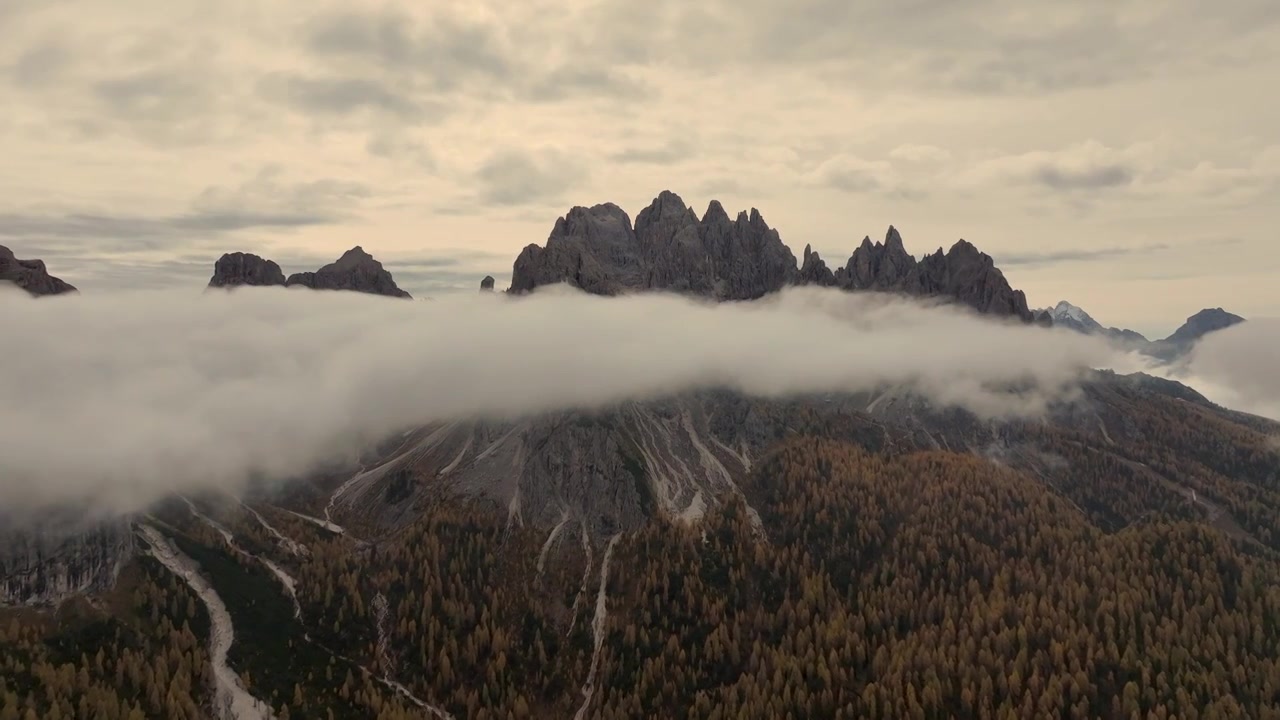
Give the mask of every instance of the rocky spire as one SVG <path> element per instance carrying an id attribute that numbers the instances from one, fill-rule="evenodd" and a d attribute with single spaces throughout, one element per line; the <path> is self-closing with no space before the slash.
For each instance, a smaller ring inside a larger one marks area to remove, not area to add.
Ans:
<path id="1" fill-rule="evenodd" d="M 805 285 L 813 285 L 825 287 L 836 285 L 836 277 L 817 252 L 812 250 L 811 246 L 806 244 L 803 254 L 802 262 L 796 284 Z"/>
<path id="2" fill-rule="evenodd" d="M 0 282 L 10 282 L 34 296 L 54 295 L 79 291 L 75 287 L 49 274 L 43 261 L 36 259 L 19 261 L 8 247 L 0 245 Z"/>
<path id="3" fill-rule="evenodd" d="M 483 292 L 494 292 L 495 280 L 492 275 L 486 275 L 482 280 L 480 284 L 480 290 Z"/>
<path id="4" fill-rule="evenodd" d="M 841 277 L 845 289 L 888 291 L 917 295 L 921 293 L 916 259 L 906 252 L 901 236 L 895 227 L 889 226 L 884 243 L 872 243 L 869 237 L 865 237 L 860 245 L 851 256 Z"/>
<path id="5" fill-rule="evenodd" d="M 1035 317 L 1028 307 L 1024 292 L 1011 287 L 990 256 L 979 251 L 973 244 L 961 239 L 944 255 L 939 252 L 922 259 L 919 268 L 923 295 L 950 297 L 982 313 L 1000 316 L 1014 316 L 1026 322 L 1034 321 Z"/>

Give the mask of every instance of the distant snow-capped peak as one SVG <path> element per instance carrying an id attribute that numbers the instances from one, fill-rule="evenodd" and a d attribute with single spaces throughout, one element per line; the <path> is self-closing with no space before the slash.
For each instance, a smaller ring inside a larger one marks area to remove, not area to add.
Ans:
<path id="1" fill-rule="evenodd" d="M 1064 300 L 1058 303 L 1051 312 L 1053 319 L 1057 321 L 1071 320 L 1084 325 L 1097 325 L 1096 321 L 1086 312 L 1082 309 Z"/>

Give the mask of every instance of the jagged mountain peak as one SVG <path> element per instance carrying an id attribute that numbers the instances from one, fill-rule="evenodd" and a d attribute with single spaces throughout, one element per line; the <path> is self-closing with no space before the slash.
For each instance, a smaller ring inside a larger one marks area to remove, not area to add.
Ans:
<path id="1" fill-rule="evenodd" d="M 900 233 L 895 226 L 890 225 L 886 233 L 884 244 L 885 248 L 897 251 L 905 252 L 905 247 Z"/>
<path id="2" fill-rule="evenodd" d="M 797 271 L 795 258 L 755 208 L 738 213 L 733 221 L 720 202 L 712 199 L 700 220 L 679 195 L 665 189 L 637 216 L 634 229 L 625 211 L 609 202 L 588 209 L 575 208 L 558 221 L 545 246 L 526 246 L 513 265 L 511 292 L 528 292 L 545 285 L 567 283 L 591 293 L 608 295 L 649 290 L 665 290 L 723 299 L 751 299 L 776 290 L 794 281 Z"/>
<path id="3" fill-rule="evenodd" d="M 984 313 L 1018 317 L 1028 322 L 1034 319 L 1021 292 L 1011 288 L 991 257 L 962 239 L 945 254 L 940 251 L 919 261 L 907 251 L 900 231 L 890 224 L 883 242 L 873 243 L 867 235 L 844 267 L 832 272 L 810 245 L 805 249 L 798 269 L 795 256 L 755 207 L 739 212 L 732 221 L 721 202 L 711 199 L 700 220 L 677 193 L 665 189 L 637 217 L 634 229 L 624 211 L 612 203 L 574 208 L 557 222 L 545 246 L 527 245 L 514 262 L 510 292 L 523 293 L 548 284 L 567 283 L 591 293 L 608 295 L 649 290 L 664 290 L 720 299 L 752 299 L 793 284 L 901 293 L 906 295 L 951 298 Z"/>
<path id="4" fill-rule="evenodd" d="M 1090 329 L 1103 330 L 1102 326 L 1081 308 L 1067 301 L 1063 300 L 1058 303 L 1049 311 L 1056 325 L 1078 325 L 1083 328 Z"/>

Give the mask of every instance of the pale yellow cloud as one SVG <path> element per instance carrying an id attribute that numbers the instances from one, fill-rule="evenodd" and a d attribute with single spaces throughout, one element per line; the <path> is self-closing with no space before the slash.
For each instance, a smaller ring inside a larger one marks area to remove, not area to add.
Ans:
<path id="1" fill-rule="evenodd" d="M 317 258 L 360 244 L 382 258 L 467 248 L 489 253 L 460 271 L 503 278 L 520 247 L 541 240 L 570 205 L 613 201 L 634 214 L 662 189 L 671 188 L 701 209 L 714 195 L 732 210 L 757 206 L 795 250 L 812 243 L 835 266 L 866 233 L 879 238 L 890 223 L 902 229 L 908 248 L 920 254 L 965 237 L 995 257 L 1037 254 L 1091 258 L 1006 268 L 1006 274 L 1040 306 L 1068 298 L 1111 323 L 1162 328 L 1209 304 L 1247 315 L 1280 311 L 1280 294 L 1257 273 L 1280 269 L 1280 251 L 1269 229 L 1277 226 L 1280 100 L 1266 90 L 1280 72 L 1280 14 L 1271 0 L 1242 0 L 1215 8 L 1192 0 L 1091 0 L 1051 7 L 1000 0 L 859 4 L 833 0 L 589 1 L 296 2 L 128 0 L 110 3 L 0 2 L 0 150 L 7 166 L 0 183 L 0 241 L 28 256 L 47 255 L 54 271 L 92 286 L 150 273 L 167 245 L 173 258 L 213 260 L 218 248 Z M 269 222 L 268 211 L 299 211 L 300 197 L 323 205 L 302 223 Z M 203 211 L 217 197 L 223 226 L 174 221 Z M 1105 252 L 1158 245 L 1182 250 Z M 1229 246 L 1195 243 L 1228 237 L 1240 241 Z"/>

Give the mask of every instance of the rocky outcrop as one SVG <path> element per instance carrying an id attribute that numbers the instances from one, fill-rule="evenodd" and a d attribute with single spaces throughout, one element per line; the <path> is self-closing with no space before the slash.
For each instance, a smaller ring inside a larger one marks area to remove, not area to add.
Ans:
<path id="1" fill-rule="evenodd" d="M 836 274 L 836 284 L 844 289 L 894 292 L 916 296 L 924 294 L 920 276 L 920 268 L 914 257 L 906 252 L 902 239 L 897 229 L 890 225 L 884 242 L 872 244 L 870 237 L 864 237 L 862 243 L 853 253 L 842 271 Z"/>
<path id="2" fill-rule="evenodd" d="M 495 287 L 495 279 L 491 276 L 486 276 L 481 280 L 480 289 L 483 292 L 493 292 Z"/>
<path id="3" fill-rule="evenodd" d="M 728 300 L 755 299 L 794 282 L 798 275 L 794 256 L 755 208 L 731 220 L 719 202 L 713 200 L 701 219 L 674 192 L 664 191 L 637 217 L 634 228 L 627 213 L 613 203 L 575 208 L 557 221 L 544 246 L 528 245 L 514 263 L 511 292 L 524 293 L 545 285 L 567 283 L 592 294 L 609 295 L 648 290 L 668 291 Z"/>
<path id="4" fill-rule="evenodd" d="M 43 261 L 36 259 L 19 261 L 8 247 L 0 245 L 0 282 L 10 282 L 34 296 L 54 295 L 78 291 L 75 287 L 49 274 Z"/>
<path id="5" fill-rule="evenodd" d="M 804 285 L 814 285 L 828 287 L 836 284 L 835 275 L 821 258 L 817 252 L 813 251 L 810 245 L 806 245 L 804 251 L 801 265 L 797 279 L 797 284 Z"/>
<path id="6" fill-rule="evenodd" d="M 0 519 L 0 605 L 56 605 L 73 595 L 101 591 L 111 587 L 120 570 L 134 555 L 133 537 L 128 518 L 120 518 L 76 530 L 67 530 L 68 525 L 53 517 L 34 525 L 28 517 L 22 527 L 13 526 L 12 520 Z"/>
<path id="7" fill-rule="evenodd" d="M 907 252 L 898 229 L 890 226 L 883 243 L 873 243 L 867 236 L 853 253 L 846 265 L 834 274 L 832 284 L 845 290 L 889 292 L 916 297 L 942 298 L 958 302 L 985 314 L 1018 318 L 1025 322 L 1048 322 L 1043 316 L 1039 317 L 1028 308 L 1025 293 L 1012 288 L 991 257 L 963 239 L 945 253 L 940 249 L 918 261 Z"/>
<path id="8" fill-rule="evenodd" d="M 403 298 L 411 298 L 409 293 L 398 288 L 391 274 L 375 259 L 360 247 L 356 246 L 342 255 L 337 261 L 321 268 L 315 272 L 303 272 L 290 275 L 286 281 L 286 286 L 301 286 L 323 290 L 347 290 Z"/>
<path id="9" fill-rule="evenodd" d="M 250 253 L 236 252 L 223 255 L 215 264 L 214 273 L 209 283 L 209 287 L 222 288 L 241 286 L 282 286 L 286 284 L 286 279 L 279 265 L 275 262 Z"/>

